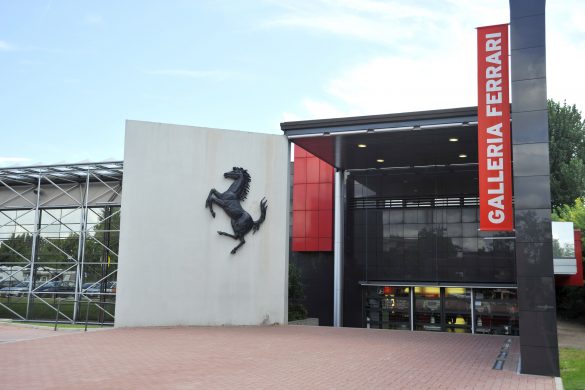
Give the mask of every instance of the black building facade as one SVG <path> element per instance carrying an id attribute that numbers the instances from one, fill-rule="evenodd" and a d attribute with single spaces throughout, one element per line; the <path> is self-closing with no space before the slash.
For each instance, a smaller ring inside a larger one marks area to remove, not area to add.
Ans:
<path id="1" fill-rule="evenodd" d="M 344 283 L 344 325 L 395 329 L 405 328 L 429 330 L 518 334 L 517 305 L 508 298 L 515 295 L 515 273 L 514 240 L 512 236 L 479 231 L 477 196 L 477 167 L 469 164 L 457 167 L 437 167 L 384 170 L 380 172 L 352 172 L 348 174 L 347 187 Z M 472 290 L 479 287 L 506 290 L 506 305 L 496 306 L 479 297 L 472 306 Z M 396 290 L 410 299 L 401 307 L 408 312 L 393 319 L 396 308 Z M 449 317 L 446 297 L 450 294 L 456 296 L 458 300 Z M 485 311 L 486 317 L 478 323 L 473 318 L 480 319 Z"/>
<path id="2" fill-rule="evenodd" d="M 282 127 L 295 143 L 335 166 L 343 176 L 343 292 L 342 296 L 343 326 L 514 335 L 519 335 L 519 313 L 517 295 L 516 237 L 514 232 L 487 232 L 479 230 L 478 167 L 477 158 L 477 108 L 470 107 L 454 109 L 372 116 L 283 123 Z M 302 272 L 309 290 L 307 303 L 310 313 L 326 320 L 321 323 L 329 326 L 332 307 L 330 290 L 334 259 L 324 254 L 293 253 L 292 260 Z M 320 304 L 314 304 L 318 293 Z"/>

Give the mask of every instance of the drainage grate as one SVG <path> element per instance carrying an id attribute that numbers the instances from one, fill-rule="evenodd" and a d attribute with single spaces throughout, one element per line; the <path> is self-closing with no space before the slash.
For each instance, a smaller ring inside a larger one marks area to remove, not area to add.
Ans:
<path id="1" fill-rule="evenodd" d="M 512 344 L 512 339 L 508 338 L 503 344 L 494 364 L 492 368 L 496 370 L 502 370 L 509 353 L 509 350 Z"/>

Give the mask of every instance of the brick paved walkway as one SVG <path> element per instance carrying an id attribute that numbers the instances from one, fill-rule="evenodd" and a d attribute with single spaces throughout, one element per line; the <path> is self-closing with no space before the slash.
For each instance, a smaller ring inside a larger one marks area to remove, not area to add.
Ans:
<path id="1" fill-rule="evenodd" d="M 54 336 L 59 334 L 55 332 L 48 327 L 42 329 L 24 326 L 0 324 L 0 344 L 21 341 L 30 340 Z M 2 360 L 0 357 L 0 361 Z"/>
<path id="2" fill-rule="evenodd" d="M 0 389 L 266 389 L 270 388 L 353 389 L 555 389 L 553 378 L 515 374 L 513 363 L 508 361 L 503 371 L 491 370 L 495 360 L 507 337 L 458 334 L 296 326 L 276 327 L 200 327 L 112 329 L 107 331 L 63 334 L 59 337 L 48 337 L 0 344 Z M 14 331 L 0 324 L 0 340 L 3 332 Z M 513 345 L 511 355 L 517 354 L 517 345 Z"/>

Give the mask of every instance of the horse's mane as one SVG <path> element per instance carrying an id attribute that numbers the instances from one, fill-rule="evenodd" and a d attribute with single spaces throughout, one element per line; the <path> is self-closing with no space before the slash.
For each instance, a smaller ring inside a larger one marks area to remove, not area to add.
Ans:
<path id="1" fill-rule="evenodd" d="M 239 167 L 235 167 L 233 171 L 239 171 L 242 173 L 244 180 L 243 184 L 239 192 L 238 196 L 239 200 L 243 201 L 244 200 L 246 199 L 248 194 L 251 180 L 251 177 L 247 170 L 243 168 Z"/>

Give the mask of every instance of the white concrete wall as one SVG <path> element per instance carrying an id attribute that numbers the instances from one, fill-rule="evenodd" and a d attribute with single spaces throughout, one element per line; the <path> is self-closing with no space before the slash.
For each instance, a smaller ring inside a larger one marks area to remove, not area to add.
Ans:
<path id="1" fill-rule="evenodd" d="M 288 266 L 289 148 L 285 136 L 134 121 L 127 121 L 126 127 L 119 263 L 116 314 L 116 326 L 285 324 L 287 320 Z M 269 202 L 266 219 L 256 234 L 248 233 L 245 245 L 234 255 L 229 253 L 239 242 L 217 234 L 218 229 L 232 233 L 229 217 L 215 204 L 216 218 L 212 218 L 204 203 L 212 187 L 223 193 L 233 181 L 223 177 L 223 173 L 231 170 L 233 166 L 244 167 L 252 177 L 249 195 L 242 205 L 256 221 L 260 215 L 259 201 L 265 196 Z"/>

